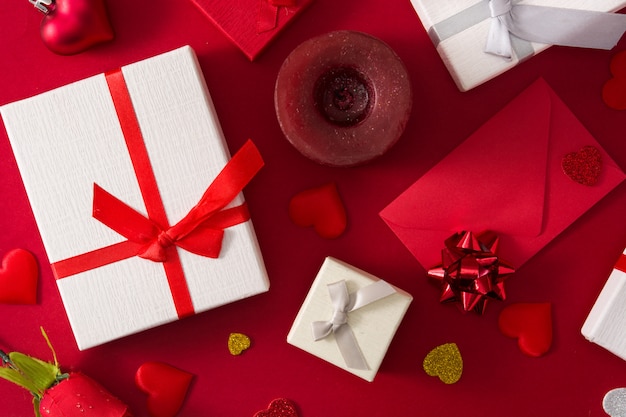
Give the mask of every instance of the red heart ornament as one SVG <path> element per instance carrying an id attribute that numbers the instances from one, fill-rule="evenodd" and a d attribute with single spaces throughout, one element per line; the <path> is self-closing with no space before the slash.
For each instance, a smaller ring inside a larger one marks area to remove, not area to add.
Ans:
<path id="1" fill-rule="evenodd" d="M 255 414 L 254 417 L 298 417 L 298 414 L 293 403 L 285 398 L 278 398 L 271 402 L 266 410 L 260 411 Z"/>
<path id="2" fill-rule="evenodd" d="M 564 173 L 572 180 L 583 185 L 591 186 L 596 184 L 600 175 L 602 167 L 602 158 L 599 150 L 593 146 L 585 146 L 579 151 L 566 154 L 563 158 L 561 163 Z"/>
<path id="3" fill-rule="evenodd" d="M 147 402 L 147 407 L 149 414 L 153 417 L 172 417 L 176 415 L 180 409 L 183 403 L 189 388 L 193 375 L 164 363 L 158 362 L 146 362 L 139 367 L 135 376 L 135 382 L 137 387 L 148 395 Z"/>
<path id="4" fill-rule="evenodd" d="M 63 55 L 69 55 L 81 52 L 97 44 L 114 39 L 114 33 L 110 24 L 104 0 L 56 0 L 51 6 L 43 6 L 38 2 L 39 7 L 43 7 L 47 12 L 41 23 L 40 31 L 43 42 L 51 51 Z"/>
<path id="5" fill-rule="evenodd" d="M 550 349 L 552 342 L 552 322 L 551 303 L 517 303 L 509 306 L 502 310 L 499 316 L 498 323 L 499 329 L 504 335 L 518 339 L 518 345 L 521 351 L 528 356 L 537 357 L 544 355 Z"/>
<path id="6" fill-rule="evenodd" d="M 605 103 L 611 108 L 618 110 L 626 110 L 626 51 L 622 51 L 614 55 L 609 68 L 614 78 L 609 79 L 604 85 L 602 91 L 602 97 Z"/>
<path id="7" fill-rule="evenodd" d="M 322 186 L 305 190 L 292 197 L 289 204 L 289 216 L 294 223 L 302 227 L 314 227 L 315 231 L 323 238 L 331 239 L 339 237 L 345 230 L 347 226 L 347 217 L 345 208 L 334 183 L 330 183 Z"/>
<path id="8" fill-rule="evenodd" d="M 38 265 L 36 259 L 31 253 L 23 249 L 18 248 L 10 251 L 4 256 L 0 270 L 0 303 L 11 304 L 37 304 Z"/>

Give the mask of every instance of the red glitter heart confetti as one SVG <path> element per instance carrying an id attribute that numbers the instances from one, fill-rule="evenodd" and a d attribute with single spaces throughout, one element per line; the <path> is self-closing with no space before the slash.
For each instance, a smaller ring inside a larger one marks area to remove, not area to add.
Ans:
<path id="1" fill-rule="evenodd" d="M 605 103 L 611 108 L 618 110 L 626 110 L 626 51 L 622 51 L 614 55 L 610 65 L 610 70 L 613 76 L 614 77 L 610 79 L 604 84 L 602 92 L 602 97 Z"/>
<path id="2" fill-rule="evenodd" d="M 305 190 L 292 197 L 289 206 L 289 216 L 294 223 L 302 227 L 314 227 L 315 231 L 323 238 L 331 239 L 339 237 L 345 230 L 347 225 L 347 218 L 345 208 L 334 183 L 330 183 L 322 186 Z"/>
<path id="3" fill-rule="evenodd" d="M 498 322 L 499 330 L 506 336 L 518 339 L 518 345 L 521 351 L 525 354 L 532 357 L 538 357 L 547 353 L 551 346 L 552 340 L 552 316 L 550 303 L 518 303 L 510 305 L 501 311 Z"/>
<path id="4" fill-rule="evenodd" d="M 149 414 L 153 417 L 174 417 L 178 412 L 182 406 L 191 382 L 193 375 L 164 363 L 158 362 L 146 362 L 140 366 L 135 375 L 135 382 L 137 387 L 148 395 L 147 402 L 147 407 Z"/>
<path id="5" fill-rule="evenodd" d="M 593 146 L 585 146 L 579 151 L 566 154 L 563 158 L 561 163 L 563 171 L 570 179 L 582 185 L 591 186 L 596 184 L 600 175 L 602 167 L 602 158 L 599 150 Z"/>
<path id="6" fill-rule="evenodd" d="M 11 304 L 37 304 L 38 265 L 36 259 L 31 253 L 23 249 L 18 248 L 12 250 L 5 255 L 0 266 L 0 303 Z"/>
<path id="7" fill-rule="evenodd" d="M 272 401 L 269 405 L 267 409 L 257 412 L 253 417 L 299 417 L 297 412 L 294 404 L 290 400 L 283 398 L 279 398 Z"/>

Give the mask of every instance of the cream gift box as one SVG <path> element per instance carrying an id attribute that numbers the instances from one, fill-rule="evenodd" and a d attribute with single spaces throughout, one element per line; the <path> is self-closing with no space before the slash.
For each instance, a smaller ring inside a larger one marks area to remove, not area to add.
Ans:
<path id="1" fill-rule="evenodd" d="M 488 0 L 411 0 L 413 7 L 432 40 L 445 65 L 460 90 L 467 91 L 497 76 L 514 67 L 523 61 L 548 48 L 548 44 L 525 41 L 512 36 L 513 55 L 510 60 L 495 55 L 489 54 L 484 51 L 490 29 L 491 21 Z M 604 12 L 615 12 L 626 6 L 626 1 L 622 0 L 513 0 L 519 4 L 554 7 Z"/>
<path id="2" fill-rule="evenodd" d="M 372 275 L 334 258 L 327 256 L 307 295 L 288 335 L 287 342 L 368 381 L 373 381 L 391 342 L 412 300 L 411 295 Z M 337 312 L 342 309 L 337 304 L 337 300 L 330 295 L 329 288 L 340 284 L 350 296 L 349 306 L 344 312 Z M 327 326 L 327 330 L 336 325 L 338 316 L 343 317 L 343 329 L 348 333 L 341 335 L 335 330 L 326 336 L 322 335 L 316 340 L 314 328 L 320 329 Z M 342 343 L 354 345 L 342 348 L 340 338 L 351 338 L 351 334 L 355 338 Z M 343 350 L 349 350 L 346 355 Z"/>
<path id="3" fill-rule="evenodd" d="M 188 215 L 229 160 L 230 156 L 195 54 L 189 46 L 123 67 L 118 71 L 94 76 L 30 98 L 0 107 L 0 111 L 48 257 L 56 276 L 59 291 L 78 345 L 81 350 L 269 290 L 269 283 L 252 224 L 246 220 L 225 229 L 218 258 L 206 257 L 169 245 L 166 253 L 172 261 L 159 262 L 126 253 L 128 240 L 93 217 L 96 187 L 103 189 L 136 211 L 138 217 L 154 219 L 165 216 L 161 223 L 175 224 Z M 235 191 L 227 208 L 245 203 L 240 192 Z M 153 188 L 141 188 L 151 179 Z M 125 213 L 121 220 L 134 217 Z"/>
<path id="4" fill-rule="evenodd" d="M 624 301 L 626 298 L 626 248 L 611 273 L 592 308 L 583 325 L 581 332 L 586 339 L 604 348 L 623 359 L 626 360 L 626 304 Z"/>

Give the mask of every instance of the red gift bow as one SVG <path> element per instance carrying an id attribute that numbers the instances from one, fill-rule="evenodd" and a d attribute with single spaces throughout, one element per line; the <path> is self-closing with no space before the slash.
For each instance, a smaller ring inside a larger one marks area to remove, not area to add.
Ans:
<path id="1" fill-rule="evenodd" d="M 257 24 L 257 32 L 260 33 L 266 32 L 276 28 L 278 20 L 278 15 L 279 7 L 293 7 L 297 5 L 297 0 L 260 0 L 258 19 Z"/>
<path id="2" fill-rule="evenodd" d="M 259 152 L 253 142 L 248 140 L 226 165 L 206 190 L 199 203 L 194 206 L 185 217 L 173 226 L 169 224 L 132 102 L 121 69 L 105 75 L 135 173 L 146 208 L 148 217 L 142 215 L 94 183 L 93 216 L 128 240 L 53 263 L 52 268 L 57 280 L 136 256 L 162 263 L 164 268 L 177 313 L 180 318 L 193 314 L 194 309 L 176 246 L 199 255 L 214 258 L 219 257 L 224 228 L 247 221 L 250 215 L 245 204 L 224 209 L 242 190 L 245 185 L 252 179 L 264 164 Z"/>

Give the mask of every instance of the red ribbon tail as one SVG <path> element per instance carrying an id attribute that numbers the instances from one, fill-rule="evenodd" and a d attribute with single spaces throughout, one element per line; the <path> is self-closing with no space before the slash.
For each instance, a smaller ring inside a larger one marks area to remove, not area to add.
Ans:
<path id="1" fill-rule="evenodd" d="M 235 198 L 252 179 L 264 165 L 263 160 L 258 149 L 250 139 L 242 147 L 231 159 L 217 176 L 205 192 L 200 201 L 183 219 L 169 229 L 169 233 L 175 240 L 180 240 L 208 221 L 214 227 L 220 227 L 212 219 L 221 219 L 219 211 L 226 212 L 228 210 L 221 210 Z M 240 222 L 248 220 L 250 215 L 242 216 Z"/>
<path id="2" fill-rule="evenodd" d="M 158 235 L 159 230 L 153 222 L 96 184 L 94 184 L 93 197 L 93 217 L 101 222 L 105 225 L 131 241 L 139 243 L 150 241 L 151 237 Z"/>

